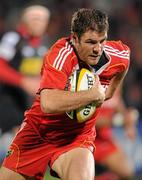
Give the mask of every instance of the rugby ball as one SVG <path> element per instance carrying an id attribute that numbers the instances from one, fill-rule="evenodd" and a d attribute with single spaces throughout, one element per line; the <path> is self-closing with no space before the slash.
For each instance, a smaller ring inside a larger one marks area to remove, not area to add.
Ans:
<path id="1" fill-rule="evenodd" d="M 80 70 L 75 70 L 70 79 L 70 91 L 76 92 L 75 91 L 89 90 L 93 85 L 95 81 L 95 75 L 90 71 L 87 69 L 83 68 Z M 75 110 L 66 113 L 72 119 L 77 119 L 78 122 L 81 123 L 91 118 L 92 116 L 95 112 L 96 108 L 95 103 L 92 103 L 88 104 Z"/>

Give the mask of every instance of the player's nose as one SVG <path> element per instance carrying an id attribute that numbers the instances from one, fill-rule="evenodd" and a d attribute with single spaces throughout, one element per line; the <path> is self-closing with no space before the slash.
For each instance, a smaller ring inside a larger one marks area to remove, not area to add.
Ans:
<path id="1" fill-rule="evenodd" d="M 101 50 L 102 52 L 102 47 L 101 43 L 99 43 L 95 44 L 95 46 L 93 48 L 93 53 L 96 55 L 100 54 Z"/>

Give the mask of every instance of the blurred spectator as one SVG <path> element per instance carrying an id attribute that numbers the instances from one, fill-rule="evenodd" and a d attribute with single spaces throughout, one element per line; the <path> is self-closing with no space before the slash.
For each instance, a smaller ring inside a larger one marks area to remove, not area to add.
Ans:
<path id="1" fill-rule="evenodd" d="M 128 138 L 132 141 L 137 138 L 137 131 L 136 127 L 138 116 L 138 115 L 137 111 L 133 108 L 126 108 L 126 107 L 120 94 L 120 90 L 116 92 L 114 97 L 103 104 L 102 109 L 102 113 L 99 114 L 98 117 L 96 125 L 96 130 L 97 134 L 95 142 L 96 146 L 96 150 L 94 154 L 95 158 L 97 164 L 101 165 L 101 166 L 106 168 L 111 172 L 115 174 L 106 174 L 109 180 L 120 179 L 126 178 L 134 176 L 134 164 L 132 164 L 127 155 L 114 137 L 112 131 L 113 124 L 116 125 L 122 126 L 122 124 L 124 125 L 125 129 L 125 134 L 126 132 Z M 114 117 L 116 113 L 119 113 L 119 120 L 118 118 L 113 121 L 113 117 Z M 99 175 L 97 178 L 100 179 Z"/>
<path id="2" fill-rule="evenodd" d="M 48 38 L 46 33 L 50 15 L 50 11 L 46 7 L 39 5 L 32 5 L 24 9 L 19 22 L 15 30 L 4 33 L 1 39 L 0 44 L 0 102 L 1 100 L 0 107 L 0 127 L 2 133 L 6 132 L 10 130 L 21 123 L 21 120 L 23 116 L 23 113 L 27 107 L 31 104 L 32 99 L 38 87 L 40 70 L 42 63 L 42 58 L 44 54 L 47 50 L 49 45 L 48 42 Z"/>

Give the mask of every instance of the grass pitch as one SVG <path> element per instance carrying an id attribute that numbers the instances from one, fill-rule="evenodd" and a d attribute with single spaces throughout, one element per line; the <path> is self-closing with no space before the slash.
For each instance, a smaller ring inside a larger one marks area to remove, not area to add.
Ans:
<path id="1" fill-rule="evenodd" d="M 51 176 L 50 175 L 49 171 L 47 171 L 45 175 L 44 180 L 61 180 L 57 178 L 55 178 Z"/>

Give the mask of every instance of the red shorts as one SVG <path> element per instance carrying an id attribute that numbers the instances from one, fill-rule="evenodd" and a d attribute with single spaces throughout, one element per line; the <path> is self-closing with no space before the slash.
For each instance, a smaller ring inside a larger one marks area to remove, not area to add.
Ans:
<path id="1" fill-rule="evenodd" d="M 25 122 L 24 121 L 21 127 L 23 127 L 19 131 L 14 139 L 4 160 L 3 165 L 4 166 L 12 170 L 24 175 L 32 177 L 35 177 L 36 180 L 41 180 L 43 177 L 48 165 L 49 165 L 50 169 L 55 160 L 62 154 L 74 148 L 79 147 L 85 147 L 91 150 L 94 149 L 92 141 L 82 140 L 77 140 L 70 144 L 65 146 L 59 147 L 56 146 L 50 143 L 50 144 L 39 135 L 32 127 L 32 126 Z"/>
<path id="2" fill-rule="evenodd" d="M 108 138 L 106 139 L 96 138 L 95 142 L 96 150 L 94 152 L 94 157 L 96 162 L 100 163 L 110 155 L 118 151 L 118 146 L 112 141 L 113 140 Z"/>

